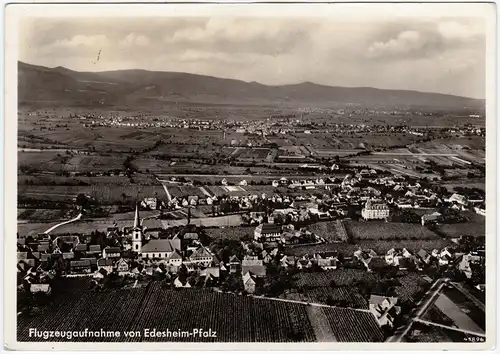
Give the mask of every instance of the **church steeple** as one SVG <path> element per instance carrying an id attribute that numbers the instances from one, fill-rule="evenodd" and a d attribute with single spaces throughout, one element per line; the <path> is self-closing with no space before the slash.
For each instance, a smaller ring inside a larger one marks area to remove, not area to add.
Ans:
<path id="1" fill-rule="evenodd" d="M 134 228 L 136 228 L 140 227 L 140 223 L 139 212 L 138 203 L 136 203 L 135 215 L 134 220 Z"/>
<path id="2" fill-rule="evenodd" d="M 142 233 L 143 231 L 141 225 L 139 214 L 139 205 L 140 204 L 136 203 L 135 215 L 134 220 L 134 226 L 132 232 L 132 237 L 133 251 L 139 253 L 141 252 L 142 244 Z"/>

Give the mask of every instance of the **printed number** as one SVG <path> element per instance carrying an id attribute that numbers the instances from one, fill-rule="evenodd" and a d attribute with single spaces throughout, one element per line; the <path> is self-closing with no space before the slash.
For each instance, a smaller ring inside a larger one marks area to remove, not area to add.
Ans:
<path id="1" fill-rule="evenodd" d="M 465 337 L 464 340 L 466 342 L 484 342 L 485 340 L 485 338 L 481 337 Z"/>

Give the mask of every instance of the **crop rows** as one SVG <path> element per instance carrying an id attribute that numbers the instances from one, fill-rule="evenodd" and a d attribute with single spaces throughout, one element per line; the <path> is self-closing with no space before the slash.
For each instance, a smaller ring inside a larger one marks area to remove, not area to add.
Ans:
<path id="1" fill-rule="evenodd" d="M 313 273 L 298 273 L 294 278 L 296 287 L 309 287 L 330 286 L 333 280 L 336 287 L 350 286 L 362 280 L 368 282 L 372 282 L 378 280 L 375 274 L 366 272 L 365 270 L 344 268 L 330 271 Z"/>
<path id="2" fill-rule="evenodd" d="M 370 222 L 369 222 L 359 222 L 351 221 L 344 224 L 354 240 L 381 240 L 404 239 L 418 239 L 420 240 L 435 239 L 439 238 L 439 236 L 425 227 L 417 224 L 403 223 Z"/>
<path id="3" fill-rule="evenodd" d="M 322 308 L 325 314 L 336 338 L 340 342 L 379 342 L 383 341 L 383 334 L 373 314 L 367 311 L 356 310 L 334 307 L 336 308 Z"/>
<path id="4" fill-rule="evenodd" d="M 316 287 L 306 291 L 305 294 L 309 302 L 314 303 L 320 303 L 345 307 L 368 309 L 368 302 L 364 297 L 360 295 L 356 288 L 350 287 Z M 336 302 L 333 304 L 328 302 L 330 301 Z"/>

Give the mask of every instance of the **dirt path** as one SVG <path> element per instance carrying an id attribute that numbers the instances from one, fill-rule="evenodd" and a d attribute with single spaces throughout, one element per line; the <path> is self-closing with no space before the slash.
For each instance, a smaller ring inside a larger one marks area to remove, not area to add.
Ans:
<path id="1" fill-rule="evenodd" d="M 82 216 L 81 212 L 79 215 L 74 218 L 70 220 L 57 224 L 51 227 L 44 232 L 46 234 L 50 233 L 52 231 L 60 226 L 74 222 L 80 220 L 80 219 Z"/>
<path id="2" fill-rule="evenodd" d="M 322 307 L 316 306 L 308 306 L 307 311 L 308 316 L 311 324 L 314 330 L 316 338 L 318 342 L 337 342 L 337 340 L 331 329 L 331 327 Z"/>

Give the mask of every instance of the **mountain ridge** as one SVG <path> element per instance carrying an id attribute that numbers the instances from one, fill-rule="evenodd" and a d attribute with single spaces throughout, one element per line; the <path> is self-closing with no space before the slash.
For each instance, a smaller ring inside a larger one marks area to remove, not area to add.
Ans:
<path id="1" fill-rule="evenodd" d="M 284 105 L 288 104 L 330 106 L 346 105 L 399 107 L 404 106 L 417 106 L 461 108 L 467 107 L 476 108 L 484 108 L 484 100 L 459 96 L 410 90 L 400 90 L 365 87 L 353 87 L 331 86 L 313 83 L 308 81 L 285 85 L 266 85 L 254 81 L 248 82 L 240 80 L 188 73 L 134 69 L 94 72 L 79 72 L 60 66 L 53 68 L 30 64 L 18 61 L 18 95 L 20 104 L 27 104 L 39 102 L 56 102 L 68 105 L 137 105 L 146 104 L 152 100 L 163 101 L 179 101 L 186 102 L 236 104 L 255 103 Z"/>

